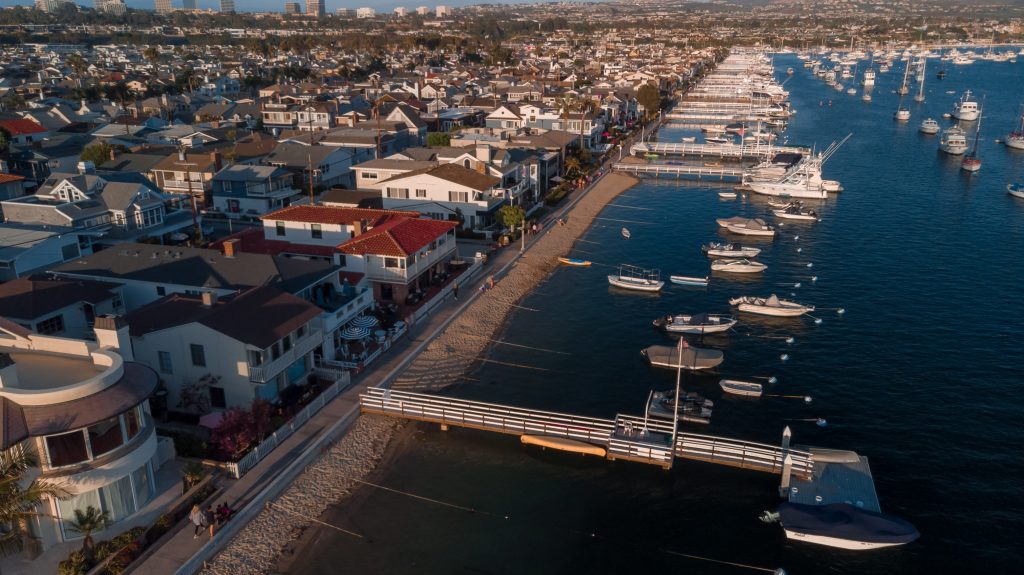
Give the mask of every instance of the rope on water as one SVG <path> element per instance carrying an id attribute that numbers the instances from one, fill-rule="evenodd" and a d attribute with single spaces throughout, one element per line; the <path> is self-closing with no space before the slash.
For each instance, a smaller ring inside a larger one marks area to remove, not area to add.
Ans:
<path id="1" fill-rule="evenodd" d="M 634 206 L 623 205 L 621 204 L 609 203 L 611 204 L 606 204 L 606 207 L 617 207 L 622 208 L 642 210 L 649 211 L 658 211 L 654 208 L 649 208 Z"/>
<path id="2" fill-rule="evenodd" d="M 512 343 L 506 341 L 493 339 L 478 335 L 470 335 L 470 337 L 477 337 L 494 343 L 527 349 L 564 355 L 572 355 L 571 353 L 548 349 Z"/>
<path id="3" fill-rule="evenodd" d="M 522 368 L 539 371 L 551 371 L 550 369 L 546 368 L 502 361 L 490 359 L 479 356 L 466 354 L 462 354 L 451 352 L 451 355 L 470 359 L 474 361 L 493 363 L 506 366 Z"/>
<path id="4" fill-rule="evenodd" d="M 326 527 L 330 528 L 345 534 L 365 540 L 365 536 L 355 532 L 347 530 L 332 524 L 308 517 L 308 516 L 280 506 L 275 506 L 273 502 L 267 501 L 266 506 L 267 508 L 287 513 Z"/>

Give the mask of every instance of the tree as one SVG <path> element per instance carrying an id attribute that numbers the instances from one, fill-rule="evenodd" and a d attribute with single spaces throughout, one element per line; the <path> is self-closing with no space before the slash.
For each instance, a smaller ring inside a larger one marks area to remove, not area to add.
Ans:
<path id="1" fill-rule="evenodd" d="M 83 542 L 82 553 L 85 558 L 86 564 L 91 567 L 95 561 L 95 548 L 92 536 L 93 533 L 104 529 L 111 523 L 109 514 L 105 511 L 101 511 L 92 506 L 88 506 L 85 511 L 78 509 L 74 510 L 74 518 L 66 528 L 71 532 L 83 535 L 84 539 Z"/>
<path id="2" fill-rule="evenodd" d="M 85 161 L 91 161 L 94 165 L 99 166 L 110 158 L 110 154 L 113 147 L 109 144 L 105 142 L 100 142 L 85 147 L 80 155 L 80 160 Z"/>
<path id="3" fill-rule="evenodd" d="M 525 221 L 525 210 L 520 206 L 516 206 L 509 204 L 507 204 L 499 210 L 499 216 L 504 226 L 512 231 L 515 227 Z"/>
<path id="4" fill-rule="evenodd" d="M 160 53 L 158 49 L 154 46 L 150 46 L 145 49 L 143 56 L 154 66 L 158 64 L 160 60 Z"/>
<path id="5" fill-rule="evenodd" d="M 63 488 L 45 481 L 35 480 L 22 487 L 26 472 L 37 464 L 34 452 L 16 448 L 7 451 L 0 459 L 0 525 L 10 526 L 9 530 L 0 532 L 0 556 L 7 556 L 21 549 L 24 537 L 28 534 L 28 523 L 31 518 L 42 515 L 36 509 L 46 497 L 64 497 L 68 494 Z"/>
<path id="6" fill-rule="evenodd" d="M 252 402 L 249 410 L 237 407 L 231 408 L 225 411 L 221 421 L 211 434 L 210 442 L 218 451 L 220 456 L 232 461 L 237 461 L 266 437 L 270 430 L 271 424 L 271 405 L 266 401 L 258 399 Z"/>
<path id="7" fill-rule="evenodd" d="M 645 84 L 637 90 L 636 98 L 639 104 L 643 106 L 645 110 L 645 117 L 649 117 L 655 114 L 660 110 L 661 100 L 660 94 L 657 88 L 650 84 Z"/>
<path id="8" fill-rule="evenodd" d="M 446 147 L 450 145 L 450 136 L 448 133 L 440 132 L 432 132 L 427 134 L 427 147 Z"/>
<path id="9" fill-rule="evenodd" d="M 581 169 L 581 164 L 580 160 L 575 157 L 570 157 L 566 159 L 565 164 L 566 174 L 573 173 L 579 173 Z"/>

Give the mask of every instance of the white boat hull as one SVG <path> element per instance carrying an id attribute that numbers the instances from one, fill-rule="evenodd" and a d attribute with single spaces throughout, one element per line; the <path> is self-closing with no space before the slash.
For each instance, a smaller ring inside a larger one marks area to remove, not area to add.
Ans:
<path id="1" fill-rule="evenodd" d="M 719 384 L 723 392 L 735 395 L 754 397 L 760 397 L 763 393 L 763 386 L 757 383 L 735 380 L 722 379 Z"/>
<path id="2" fill-rule="evenodd" d="M 756 257 L 762 251 L 757 248 L 741 248 L 740 250 L 736 251 L 717 250 L 713 249 L 706 252 L 709 257 L 736 258 Z"/>
<path id="3" fill-rule="evenodd" d="M 753 183 L 749 184 L 751 191 L 759 194 L 778 197 L 786 197 L 812 199 L 823 199 L 827 198 L 827 191 L 821 187 L 809 187 L 770 183 Z"/>
<path id="4" fill-rule="evenodd" d="M 616 287 L 637 291 L 652 292 L 659 292 L 663 287 L 665 282 L 660 280 L 656 281 L 648 280 L 633 280 L 609 274 L 608 279 L 609 284 Z"/>
<path id="5" fill-rule="evenodd" d="M 897 546 L 903 543 L 879 543 L 851 540 L 820 535 L 814 535 L 792 531 L 784 528 L 787 538 L 798 541 L 844 549 L 853 550 L 866 550 Z"/>
<path id="6" fill-rule="evenodd" d="M 734 264 L 714 262 L 711 266 L 712 271 L 723 273 L 759 273 L 764 271 L 767 267 L 766 265 L 755 262 L 750 262 L 745 264 L 733 263 Z"/>
<path id="7" fill-rule="evenodd" d="M 798 308 L 783 307 L 767 306 L 743 303 L 738 306 L 739 311 L 763 315 L 778 317 L 795 317 L 800 316 L 810 310 L 802 307 Z"/>
<path id="8" fill-rule="evenodd" d="M 1004 144 L 1009 148 L 1013 149 L 1024 150 L 1024 137 L 1015 137 L 1009 136 L 1004 140 Z"/>
<path id="9" fill-rule="evenodd" d="M 775 232 L 773 229 L 765 230 L 752 229 L 741 226 L 730 225 L 725 228 L 731 232 L 736 234 L 745 235 L 767 237 L 775 236 Z"/>
<path id="10" fill-rule="evenodd" d="M 818 216 L 812 215 L 788 213 L 783 210 L 776 210 L 772 212 L 778 217 L 785 219 L 801 221 L 806 221 L 815 222 L 819 220 Z"/>
<path id="11" fill-rule="evenodd" d="M 951 114 L 953 118 L 963 121 L 974 121 L 978 119 L 979 115 L 979 111 L 967 111 L 963 112 L 955 111 Z"/>
<path id="12" fill-rule="evenodd" d="M 963 145 L 944 145 L 940 146 L 940 150 L 945 153 L 952 155 L 960 155 L 964 154 L 967 150 L 969 146 Z"/>
<path id="13" fill-rule="evenodd" d="M 670 276 L 670 281 L 675 284 L 682 285 L 703 287 L 707 286 L 709 282 L 709 278 L 706 277 L 702 278 L 685 276 Z"/>

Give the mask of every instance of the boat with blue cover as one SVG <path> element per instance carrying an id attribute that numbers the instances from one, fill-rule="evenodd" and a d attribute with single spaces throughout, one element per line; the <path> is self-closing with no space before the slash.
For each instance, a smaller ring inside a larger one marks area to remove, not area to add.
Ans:
<path id="1" fill-rule="evenodd" d="M 812 505 L 786 502 L 777 507 L 778 519 L 789 539 L 851 550 L 865 550 L 904 545 L 917 539 L 920 534 L 912 524 L 894 516 L 862 509 L 847 503 L 820 505 Z"/>

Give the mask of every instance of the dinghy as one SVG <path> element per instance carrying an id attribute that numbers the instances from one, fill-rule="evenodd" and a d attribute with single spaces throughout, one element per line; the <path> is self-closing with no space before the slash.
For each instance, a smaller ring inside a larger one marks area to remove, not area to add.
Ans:
<path id="1" fill-rule="evenodd" d="M 682 350 L 682 360 L 680 364 L 679 350 L 674 346 L 653 345 L 641 351 L 641 355 L 645 357 L 652 366 L 695 371 L 711 369 L 721 364 L 724 360 L 724 353 L 719 350 L 700 348 L 690 346 Z"/>
<path id="2" fill-rule="evenodd" d="M 717 259 L 712 262 L 711 267 L 712 271 L 726 273 L 759 273 L 764 271 L 768 266 L 759 262 L 743 259 Z"/>
<path id="3" fill-rule="evenodd" d="M 709 282 L 709 277 L 696 277 L 675 275 L 671 275 L 670 280 L 672 283 L 680 285 L 700 287 L 706 287 Z"/>
<path id="4" fill-rule="evenodd" d="M 722 390 L 726 393 L 744 396 L 760 397 L 763 392 L 763 386 L 758 383 L 737 380 L 723 379 L 719 383 Z"/>
<path id="5" fill-rule="evenodd" d="M 760 248 L 743 246 L 737 242 L 727 243 L 713 242 L 702 246 L 702 250 L 709 257 L 744 258 L 755 257 L 762 252 Z"/>
<path id="6" fill-rule="evenodd" d="M 669 333 L 698 335 L 724 332 L 736 325 L 737 321 L 731 316 L 703 313 L 691 315 L 671 315 L 653 320 L 654 326 Z"/>
<path id="7" fill-rule="evenodd" d="M 738 307 L 739 311 L 764 315 L 780 317 L 796 317 L 814 311 L 814 306 L 803 305 L 792 301 L 778 299 L 777 295 L 773 294 L 766 298 L 753 296 L 744 296 L 731 299 L 730 304 Z"/>
<path id="8" fill-rule="evenodd" d="M 721 218 L 716 220 L 720 227 L 722 227 L 733 233 L 742 235 L 763 236 L 775 236 L 775 230 L 760 218 L 752 219 L 737 216 L 732 218 Z"/>
<path id="9" fill-rule="evenodd" d="M 866 510 L 847 503 L 812 505 L 784 502 L 777 509 L 778 519 L 789 539 L 850 550 L 865 550 L 904 545 L 919 538 L 918 530 L 910 523 L 890 515 Z"/>
<path id="10" fill-rule="evenodd" d="M 577 259 L 575 258 L 559 257 L 558 261 L 563 264 L 573 266 L 589 266 L 593 263 L 588 260 Z"/>
<path id="11" fill-rule="evenodd" d="M 648 270 L 629 265 L 621 265 L 617 275 L 607 275 L 608 282 L 613 286 L 625 289 L 648 292 L 657 292 L 661 290 L 665 283 L 659 279 L 659 270 Z"/>
<path id="12" fill-rule="evenodd" d="M 1024 183 L 1012 183 L 1007 185 L 1007 190 L 1009 194 L 1015 197 L 1024 199 Z"/>
<path id="13" fill-rule="evenodd" d="M 734 192 L 721 192 L 717 194 L 720 199 L 736 199 L 738 195 Z"/>

